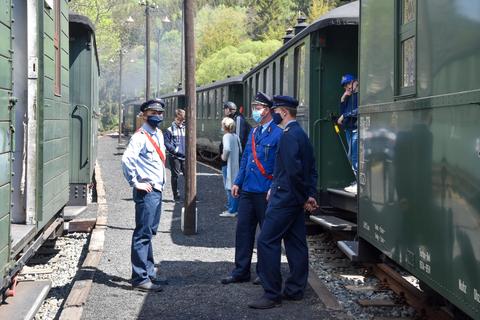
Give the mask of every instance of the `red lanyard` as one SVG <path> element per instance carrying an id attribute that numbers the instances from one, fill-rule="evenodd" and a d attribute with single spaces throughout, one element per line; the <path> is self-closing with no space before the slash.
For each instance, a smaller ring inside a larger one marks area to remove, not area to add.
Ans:
<path id="1" fill-rule="evenodd" d="M 164 154 L 161 150 L 157 143 L 153 140 L 152 136 L 145 130 L 142 127 L 139 131 L 146 135 L 146 136 L 150 142 L 154 147 L 156 151 L 160 157 L 162 161 L 164 164 L 165 166 L 166 159 Z"/>
<path id="2" fill-rule="evenodd" d="M 255 128 L 252 134 L 252 151 L 255 163 L 262 175 L 269 180 L 273 180 L 273 176 L 266 173 L 266 171 L 261 163 L 258 159 L 256 149 L 255 137 L 255 133 L 258 128 L 259 127 Z"/>

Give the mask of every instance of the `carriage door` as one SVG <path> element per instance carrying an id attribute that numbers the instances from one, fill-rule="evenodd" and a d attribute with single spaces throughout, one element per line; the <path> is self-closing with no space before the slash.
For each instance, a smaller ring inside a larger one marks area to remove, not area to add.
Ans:
<path id="1" fill-rule="evenodd" d="M 9 259 L 10 228 L 11 176 L 11 169 L 12 131 L 13 110 L 12 87 L 12 52 L 11 29 L 11 0 L 0 0 L 0 280 L 3 278 L 6 264 Z"/>

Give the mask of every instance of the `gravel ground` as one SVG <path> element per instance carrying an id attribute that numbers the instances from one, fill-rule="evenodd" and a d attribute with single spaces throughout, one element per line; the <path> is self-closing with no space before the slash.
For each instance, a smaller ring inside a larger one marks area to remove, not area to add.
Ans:
<path id="1" fill-rule="evenodd" d="M 167 276 L 170 282 L 161 293 L 149 294 L 132 291 L 129 283 L 130 275 L 130 247 L 131 237 L 134 226 L 134 205 L 131 192 L 121 173 L 120 160 L 115 139 L 107 137 L 99 139 L 98 158 L 102 171 L 106 192 L 108 211 L 108 225 L 103 256 L 95 276 L 91 292 L 83 313 L 83 319 L 276 319 L 332 319 L 310 287 L 307 291 L 306 298 L 300 302 L 284 302 L 283 307 L 264 311 L 250 310 L 246 305 L 250 300 L 261 296 L 263 289 L 248 283 L 223 286 L 218 281 L 231 270 L 234 253 L 234 238 L 235 220 L 217 217 L 224 207 L 225 198 L 220 174 L 199 164 L 198 171 L 198 234 L 194 236 L 184 236 L 180 230 L 180 218 L 181 204 L 173 202 L 169 182 L 164 193 L 164 206 L 158 235 L 154 239 L 153 244 L 156 261 L 161 261 L 160 268 L 162 273 Z"/>
<path id="2" fill-rule="evenodd" d="M 322 234 L 308 237 L 310 256 L 310 264 L 313 270 L 326 285 L 329 290 L 336 296 L 339 302 L 345 310 L 348 316 L 360 320 L 373 319 L 377 317 L 382 318 L 414 318 L 415 314 L 415 310 L 408 306 L 402 304 L 390 307 L 363 307 L 356 302 L 360 299 L 373 300 L 379 299 L 382 300 L 391 300 L 396 302 L 400 302 L 399 298 L 395 293 L 388 289 L 383 287 L 377 278 L 370 276 L 365 276 L 365 268 L 353 266 L 350 262 L 331 240 L 329 235 L 325 234 Z M 355 287 L 354 291 L 351 286 Z"/>
<path id="3" fill-rule="evenodd" d="M 45 300 L 34 318 L 40 320 L 55 319 L 55 318 L 65 299 L 68 295 L 73 284 L 72 281 L 75 276 L 81 261 L 85 258 L 88 239 L 89 234 L 81 233 L 73 233 L 60 237 L 56 240 L 47 241 L 23 269 L 19 277 L 19 280 L 31 281 L 36 280 L 51 280 L 52 287 Z"/>

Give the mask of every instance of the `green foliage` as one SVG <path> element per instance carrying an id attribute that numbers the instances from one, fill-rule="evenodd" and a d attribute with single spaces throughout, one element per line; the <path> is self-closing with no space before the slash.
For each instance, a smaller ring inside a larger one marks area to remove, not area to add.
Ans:
<path id="1" fill-rule="evenodd" d="M 213 7 L 206 5 L 198 12 L 196 20 L 196 39 L 197 63 L 201 64 L 205 58 L 214 53 L 221 48 L 238 44 L 242 41 L 247 39 L 247 34 L 245 30 L 247 17 L 245 8 L 237 7 L 228 7 L 221 5 L 217 7 Z"/>
<path id="2" fill-rule="evenodd" d="M 197 83 L 200 85 L 206 84 L 212 81 L 221 80 L 229 76 L 235 76 L 246 72 L 251 68 L 265 59 L 269 56 L 281 46 L 281 42 L 277 40 L 259 41 L 246 40 L 236 47 L 232 46 L 229 46 L 222 49 L 208 57 L 199 67 L 197 73 Z"/>
<path id="3" fill-rule="evenodd" d="M 294 19 L 296 15 L 295 8 L 295 4 L 293 0 L 259 0 L 255 1 L 251 0 L 251 6 L 252 10 L 249 21 L 250 31 L 253 39 L 263 40 L 274 39 L 280 40 L 284 34 L 286 29 L 293 24 Z"/>

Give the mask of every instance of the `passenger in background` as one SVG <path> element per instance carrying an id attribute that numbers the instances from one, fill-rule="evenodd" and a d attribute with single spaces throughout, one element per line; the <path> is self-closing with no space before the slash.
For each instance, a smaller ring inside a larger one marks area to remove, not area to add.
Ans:
<path id="1" fill-rule="evenodd" d="M 221 280 L 223 284 L 249 281 L 251 277 L 251 263 L 257 226 L 262 226 L 267 205 L 266 196 L 271 184 L 277 145 L 283 131 L 273 122 L 271 112 L 272 102 L 270 97 L 259 91 L 252 103 L 252 116 L 254 121 L 260 125 L 251 130 L 248 139 L 241 161 L 240 168 L 231 191 L 233 196 L 239 200 L 235 247 L 235 268 L 228 277 Z M 253 283 L 260 284 L 258 276 Z"/>
<path id="2" fill-rule="evenodd" d="M 164 133 L 165 139 L 165 146 L 168 152 L 168 160 L 171 173 L 171 185 L 174 198 L 175 201 L 180 200 L 178 185 L 178 177 L 182 172 L 185 177 L 185 129 L 185 111 L 181 109 L 177 109 L 175 112 L 175 118 L 170 127 L 167 128 Z"/>
<path id="3" fill-rule="evenodd" d="M 227 195 L 228 210 L 220 214 L 221 217 L 237 217 L 238 199 L 234 198 L 231 193 L 233 182 L 239 170 L 239 161 L 242 150 L 241 144 L 239 139 L 235 132 L 235 122 L 230 118 L 227 117 L 222 120 L 222 128 L 225 133 L 222 138 L 223 150 L 221 155 L 221 159 L 227 162 L 227 165 L 222 167 L 222 171 L 224 179 L 224 185 Z"/>
<path id="4" fill-rule="evenodd" d="M 154 261 L 152 242 L 152 236 L 156 234 L 159 225 L 162 203 L 162 194 L 165 182 L 165 165 L 166 159 L 165 154 L 164 137 L 158 127 L 163 120 L 163 115 L 165 104 L 161 99 L 154 99 L 143 103 L 140 108 L 143 115 L 143 125 L 131 138 L 122 158 L 122 167 L 125 178 L 133 189 L 133 197 L 135 204 L 135 217 L 136 225 L 133 234 L 131 252 L 132 274 L 132 285 L 134 290 L 147 291 L 162 291 L 161 285 L 167 280 L 158 279 Z"/>
<path id="5" fill-rule="evenodd" d="M 358 80 L 353 75 L 347 74 L 341 78 L 341 85 L 345 90 L 340 102 L 340 116 L 336 122 L 344 128 L 348 146 L 348 156 L 354 175 L 358 181 L 358 133 L 357 124 L 358 102 Z M 357 183 L 355 180 L 351 185 L 346 187 L 345 191 L 357 194 Z"/>
<path id="6" fill-rule="evenodd" d="M 288 96 L 273 96 L 273 121 L 284 128 L 278 144 L 272 183 L 268 195 L 268 205 L 261 231 L 258 240 L 258 256 L 259 260 L 258 271 L 265 294 L 261 298 L 249 303 L 249 307 L 257 309 L 266 309 L 281 305 L 281 300 L 299 300 L 303 299 L 308 277 L 308 249 L 306 240 L 305 219 L 304 209 L 311 212 L 318 208 L 315 198 L 317 178 L 313 149 L 308 137 L 296 120 L 298 101 Z M 282 291 L 281 260 L 281 246 L 283 240 L 290 270 L 289 276 Z"/>
<path id="7" fill-rule="evenodd" d="M 223 104 L 224 110 L 224 115 L 233 119 L 236 127 L 236 131 L 235 131 L 241 142 L 242 150 L 244 150 L 246 145 L 249 132 L 251 128 L 249 124 L 245 119 L 245 118 L 239 111 L 235 103 L 230 101 L 228 101 Z"/>

